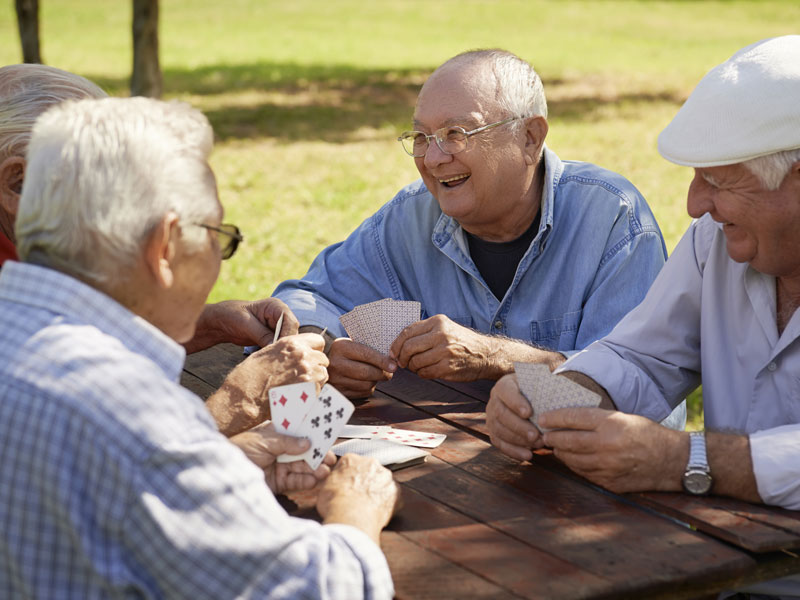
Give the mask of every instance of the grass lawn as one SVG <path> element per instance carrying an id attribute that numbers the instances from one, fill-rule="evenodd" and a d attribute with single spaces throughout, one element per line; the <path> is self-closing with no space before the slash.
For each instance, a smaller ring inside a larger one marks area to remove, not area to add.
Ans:
<path id="1" fill-rule="evenodd" d="M 321 248 L 342 238 L 418 173 L 394 138 L 410 125 L 417 88 L 437 65 L 463 49 L 502 46 L 533 62 L 542 77 L 550 108 L 548 145 L 563 158 L 590 161 L 623 173 L 638 186 L 653 207 L 671 251 L 689 222 L 683 201 L 692 172 L 663 161 L 655 150 L 655 138 L 705 72 L 744 45 L 763 38 L 795 32 L 800 15 L 797 1 L 712 1 L 372 0 L 294 0 L 290 3 L 267 0 L 165 0 L 161 2 L 161 56 L 167 98 L 180 98 L 202 109 L 213 123 L 218 142 L 212 158 L 228 220 L 241 226 L 247 239 L 234 260 L 225 264 L 211 300 L 269 295 L 280 280 L 300 276 Z M 129 0 L 41 0 L 42 55 L 47 63 L 87 76 L 115 95 L 126 95 L 131 63 Z M 21 60 L 12 2 L 0 5 L 0 64 Z M 695 423 L 701 413 L 697 396 L 691 404 Z"/>

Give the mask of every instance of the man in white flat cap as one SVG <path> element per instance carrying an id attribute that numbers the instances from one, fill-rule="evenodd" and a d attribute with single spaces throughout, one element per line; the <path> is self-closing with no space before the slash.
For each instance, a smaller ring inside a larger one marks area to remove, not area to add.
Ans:
<path id="1" fill-rule="evenodd" d="M 550 431 L 542 435 L 526 420 L 532 411 L 511 375 L 496 384 L 486 413 L 493 443 L 508 455 L 523 460 L 531 458 L 531 448 L 549 446 L 572 470 L 613 491 L 682 490 L 692 494 L 713 493 L 800 511 L 800 312 L 800 72 L 800 35 L 765 40 L 742 49 L 706 75 L 659 138 L 659 151 L 666 159 L 696 170 L 688 194 L 688 211 L 694 220 L 641 304 L 626 316 L 610 334 L 571 358 L 557 372 L 601 394 L 605 409 L 564 409 L 543 414 L 538 421 Z M 702 382 L 706 433 L 689 433 L 668 429 L 657 424 L 692 390 Z M 800 595 L 800 578 L 769 588 L 766 593 Z"/>

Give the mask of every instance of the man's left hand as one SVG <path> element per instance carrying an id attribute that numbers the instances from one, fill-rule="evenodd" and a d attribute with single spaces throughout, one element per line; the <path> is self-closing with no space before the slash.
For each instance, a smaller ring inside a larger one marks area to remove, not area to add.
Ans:
<path id="1" fill-rule="evenodd" d="M 493 376 L 489 369 L 492 353 L 491 339 L 468 328 L 459 325 L 444 315 L 440 314 L 407 326 L 397 337 L 390 348 L 390 355 L 401 367 L 409 369 L 424 378 L 439 378 L 455 381 L 472 381 Z"/>
<path id="2" fill-rule="evenodd" d="M 681 478 L 688 459 L 688 442 L 685 438 L 686 434 L 666 428 L 644 417 L 596 408 L 565 408 L 544 413 L 538 418 L 542 428 L 553 429 L 543 434 L 544 444 L 553 448 L 555 455 L 571 469 L 596 484 L 616 493 L 640 491 L 681 491 Z"/>
<path id="3" fill-rule="evenodd" d="M 231 437 L 230 441 L 240 448 L 251 461 L 264 471 L 266 481 L 272 491 L 277 494 L 310 489 L 329 475 L 337 459 L 329 450 L 320 466 L 313 471 L 304 460 L 287 463 L 277 463 L 276 458 L 282 454 L 300 455 L 307 450 L 310 443 L 307 439 L 285 436 L 275 431 L 272 422 L 259 425 L 247 431 Z"/>
<path id="4" fill-rule="evenodd" d="M 195 336 L 185 345 L 187 353 L 196 352 L 217 344 L 225 342 L 243 346 L 256 345 L 263 347 L 271 343 L 274 338 L 275 328 L 282 313 L 284 317 L 279 337 L 297 334 L 299 327 L 299 322 L 287 305 L 277 298 L 268 298 L 253 302 L 233 300 L 206 305 L 197 324 Z"/>

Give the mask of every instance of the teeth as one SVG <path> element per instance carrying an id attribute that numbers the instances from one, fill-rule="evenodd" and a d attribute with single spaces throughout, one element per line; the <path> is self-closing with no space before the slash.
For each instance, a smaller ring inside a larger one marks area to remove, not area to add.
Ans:
<path id="1" fill-rule="evenodd" d="M 462 174 L 446 179 L 439 179 L 440 183 L 447 183 L 456 181 L 467 178 L 470 175 L 466 174 Z"/>

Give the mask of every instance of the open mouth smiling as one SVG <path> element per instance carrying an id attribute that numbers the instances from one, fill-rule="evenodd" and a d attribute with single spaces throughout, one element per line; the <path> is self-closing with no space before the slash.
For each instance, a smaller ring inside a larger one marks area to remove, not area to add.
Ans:
<path id="1" fill-rule="evenodd" d="M 471 176 L 468 174 L 460 174 L 454 176 L 438 180 L 440 184 L 444 186 L 449 188 L 457 186 L 461 184 Z"/>

